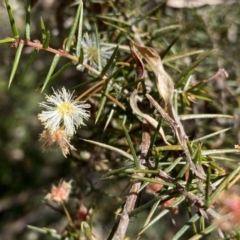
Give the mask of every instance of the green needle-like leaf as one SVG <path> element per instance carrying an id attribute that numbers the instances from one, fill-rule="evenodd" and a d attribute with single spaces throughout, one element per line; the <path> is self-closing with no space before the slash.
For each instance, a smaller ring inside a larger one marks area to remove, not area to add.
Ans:
<path id="1" fill-rule="evenodd" d="M 50 32 L 48 29 L 45 33 L 45 38 L 43 42 L 43 48 L 46 49 L 49 47 L 50 39 Z"/>
<path id="2" fill-rule="evenodd" d="M 195 214 L 180 230 L 176 233 L 172 239 L 172 240 L 176 240 L 180 239 L 181 236 L 191 227 L 192 223 L 194 223 L 201 217 L 197 214 Z"/>
<path id="3" fill-rule="evenodd" d="M 41 26 L 42 36 L 43 48 L 46 49 L 49 47 L 50 37 L 50 31 L 46 29 L 45 24 L 41 16 L 40 20 L 40 24 Z"/>
<path id="4" fill-rule="evenodd" d="M 122 25 L 130 26 L 131 24 L 128 22 L 118 18 L 116 18 L 113 16 L 99 15 L 95 16 L 98 18 L 99 18 L 111 21 L 118 23 Z"/>
<path id="5" fill-rule="evenodd" d="M 28 70 L 32 65 L 32 64 L 36 57 L 38 53 L 38 50 L 36 49 L 34 49 L 26 65 L 20 78 L 19 77 L 19 81 L 20 83 L 25 76 Z"/>
<path id="6" fill-rule="evenodd" d="M 198 240 L 203 238 L 203 236 L 205 236 L 212 232 L 218 227 L 216 223 L 215 223 L 211 224 L 211 225 L 207 227 L 202 231 L 198 234 L 194 235 L 193 237 L 189 238 L 189 240 Z"/>
<path id="7" fill-rule="evenodd" d="M 214 118 L 212 119 L 217 118 L 235 118 L 231 115 L 221 114 L 192 114 L 190 115 L 181 115 L 179 116 L 182 121 L 186 120 L 195 119 L 205 119 Z"/>
<path id="8" fill-rule="evenodd" d="M 151 183 L 161 184 L 165 186 L 171 187 L 175 187 L 175 185 L 171 183 L 163 181 L 156 180 L 151 178 L 142 177 L 140 176 L 135 175 L 131 176 L 132 178 L 137 179 L 143 181 L 145 181 Z"/>
<path id="9" fill-rule="evenodd" d="M 67 41 L 65 47 L 66 52 L 69 52 L 70 49 L 72 44 L 73 44 L 73 40 L 76 33 L 77 27 L 79 23 L 79 20 L 81 12 L 82 6 L 81 2 L 79 2 L 78 8 L 76 13 L 75 16 L 73 24 L 71 30 L 67 39 Z"/>
<path id="10" fill-rule="evenodd" d="M 159 208 L 159 204 L 161 201 L 161 199 L 159 199 L 156 203 L 155 202 L 153 206 L 152 206 L 150 211 L 144 223 L 143 228 L 146 227 L 152 218 L 154 214 Z M 141 235 L 140 233 L 139 236 Z"/>
<path id="11" fill-rule="evenodd" d="M 57 65 L 61 57 L 61 56 L 57 54 L 55 55 L 49 70 L 46 78 L 43 85 L 41 92 L 43 92 L 46 86 L 50 80 Z"/>
<path id="12" fill-rule="evenodd" d="M 47 32 L 44 21 L 42 17 L 40 17 L 40 23 L 42 35 L 43 48 L 44 46 L 44 44 L 46 41 L 47 36 Z"/>
<path id="13" fill-rule="evenodd" d="M 9 1 L 7 0 L 5 0 L 5 3 L 6 5 L 9 18 L 12 30 L 12 31 L 14 38 L 19 38 L 19 33 L 17 28 L 15 22 L 11 8 L 10 4 L 9 6 Z"/>
<path id="14" fill-rule="evenodd" d="M 103 147 L 104 148 L 115 152 L 118 153 L 124 157 L 128 158 L 129 160 L 134 161 L 133 156 L 124 151 L 120 149 L 107 144 L 102 143 L 90 140 L 84 139 L 81 140 L 91 143 L 100 147 Z"/>
<path id="15" fill-rule="evenodd" d="M 115 111 L 113 108 L 110 112 L 105 125 L 104 128 L 104 132 L 106 130 L 112 118 Z"/>
<path id="16" fill-rule="evenodd" d="M 169 57 L 165 57 L 162 61 L 163 63 L 167 63 L 172 61 L 176 61 L 176 60 L 184 58 L 188 56 L 190 56 L 198 54 L 205 52 L 204 50 L 195 50 L 197 51 L 193 51 L 185 53 L 177 54 Z"/>
<path id="17" fill-rule="evenodd" d="M 27 40 L 30 40 L 30 27 L 31 13 L 30 15 L 31 11 L 31 5 L 30 0 L 27 0 L 26 13 L 26 17 L 25 32 L 25 36 Z"/>
<path id="18" fill-rule="evenodd" d="M 83 51 L 81 51 L 81 45 L 82 37 L 82 33 L 83 17 L 83 5 L 82 0 L 80 0 L 79 3 L 80 11 L 79 15 L 80 15 L 79 17 L 78 32 L 76 44 L 76 55 L 79 59 L 81 55 L 83 55 Z M 82 63 L 82 61 L 79 62 Z M 83 56 L 81 57 L 83 58 Z"/>
<path id="19" fill-rule="evenodd" d="M 185 81 L 186 77 L 187 76 L 188 76 L 190 72 L 194 71 L 195 68 L 205 59 L 210 55 L 212 54 L 215 49 L 213 49 L 204 53 L 194 62 L 188 67 L 175 77 L 174 78 L 174 82 L 178 84 L 177 85 L 176 87 L 177 87 Z"/>
<path id="20" fill-rule="evenodd" d="M 165 3 L 163 2 L 161 3 L 158 4 L 158 5 L 151 9 L 145 14 L 140 16 L 141 17 L 136 18 L 136 19 L 133 24 L 136 24 L 147 18 L 147 17 L 156 12 L 159 11 L 160 7 Z"/>
<path id="21" fill-rule="evenodd" d="M 225 132 L 231 129 L 232 128 L 225 128 L 227 129 L 223 129 L 219 131 L 215 132 L 211 134 L 206 135 L 200 138 L 196 139 L 192 141 L 194 143 L 199 142 L 204 140 L 215 136 L 220 134 L 221 133 Z"/>
<path id="22" fill-rule="evenodd" d="M 120 174 L 124 172 L 133 173 L 135 170 L 134 166 L 132 163 L 131 165 L 120 168 L 115 170 L 111 170 L 108 172 L 102 175 L 101 179 L 104 179 L 113 175 L 115 175 Z"/>
<path id="23" fill-rule="evenodd" d="M 181 28 L 181 25 L 177 24 L 176 25 L 172 25 L 165 27 L 163 27 L 159 29 L 154 30 L 152 34 L 153 34 L 154 38 L 155 37 L 159 35 L 162 36 L 167 33 L 172 31 L 176 31 L 176 30 Z"/>
<path id="24" fill-rule="evenodd" d="M 98 54 L 97 55 L 98 59 L 97 60 L 98 66 L 98 70 L 101 71 L 102 71 L 102 60 L 101 56 L 100 43 L 99 35 L 98 30 L 96 24 L 94 24 L 94 30 L 96 42 L 96 46 Z"/>
<path id="25" fill-rule="evenodd" d="M 16 53 L 12 68 L 11 74 L 10 76 L 8 88 L 9 88 L 12 82 L 16 72 L 17 68 L 18 67 L 21 55 L 24 45 L 23 43 L 19 43 Z"/>
<path id="26" fill-rule="evenodd" d="M 238 167 L 233 171 L 221 181 L 221 183 L 214 192 L 210 195 L 209 200 L 209 204 L 210 204 L 214 203 L 221 192 L 225 189 L 227 189 L 228 186 L 235 177 L 239 177 L 240 169 L 240 167 Z"/>
<path id="27" fill-rule="evenodd" d="M 165 209 L 160 212 L 153 220 L 138 233 L 138 235 L 140 235 L 144 232 L 154 224 L 160 219 L 164 216 L 169 212 L 171 208 L 178 206 L 180 203 L 184 201 L 185 197 L 180 197 L 176 199 L 168 208 L 169 209 Z"/>
<path id="28" fill-rule="evenodd" d="M 29 225 L 27 225 L 27 228 L 33 230 L 37 232 L 45 235 L 50 236 L 54 239 L 62 239 L 62 236 L 60 234 L 56 233 L 56 230 L 55 229 L 41 228 Z"/>
<path id="29" fill-rule="evenodd" d="M 240 150 L 238 149 L 214 149 L 212 150 L 204 150 L 202 151 L 202 155 L 206 156 L 209 155 L 219 154 L 234 153 L 240 153 Z"/>
<path id="30" fill-rule="evenodd" d="M 109 92 L 111 86 L 110 85 L 109 83 L 106 88 L 102 98 L 101 97 L 101 102 L 97 113 L 96 116 L 95 124 L 96 123 L 97 123 L 99 119 L 102 114 L 105 104 L 107 99 L 106 94 L 107 93 Z"/>
<path id="31" fill-rule="evenodd" d="M 72 62 L 70 62 L 66 63 L 62 68 L 61 66 L 61 69 L 57 71 L 57 72 L 53 74 L 49 80 L 49 82 L 55 79 L 59 76 L 67 69 L 73 65 Z"/>
<path id="32" fill-rule="evenodd" d="M 14 43 L 16 40 L 14 38 L 8 37 L 7 38 L 0 40 L 0 44 L 5 43 Z"/>
<path id="33" fill-rule="evenodd" d="M 140 169 L 140 165 L 139 160 L 136 154 L 135 150 L 133 146 L 133 144 L 127 130 L 123 124 L 122 126 L 123 130 L 129 146 L 131 152 L 133 157 L 136 169 L 138 170 Z"/>
<path id="34" fill-rule="evenodd" d="M 109 68 L 112 64 L 118 52 L 119 46 L 117 45 L 109 60 L 108 60 L 106 65 L 104 67 L 101 72 L 101 75 L 99 76 L 104 76 L 108 70 Z"/>

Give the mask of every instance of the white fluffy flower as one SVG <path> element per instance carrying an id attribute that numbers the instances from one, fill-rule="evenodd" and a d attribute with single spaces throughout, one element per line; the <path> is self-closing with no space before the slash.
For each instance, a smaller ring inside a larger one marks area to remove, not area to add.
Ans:
<path id="1" fill-rule="evenodd" d="M 97 44 L 96 37 L 93 35 L 88 35 L 88 33 L 85 33 L 82 39 L 82 46 L 84 54 L 84 56 L 83 63 L 88 64 L 94 68 L 95 69 L 99 70 L 99 61 L 98 63 L 99 56 L 100 56 L 102 67 L 103 67 L 106 65 L 107 61 L 111 56 L 113 52 L 113 47 L 101 46 L 101 42 L 100 45 L 100 53 L 97 46 Z M 80 64 L 76 67 L 80 70 L 84 70 L 84 66 Z"/>
<path id="2" fill-rule="evenodd" d="M 42 113 L 38 115 L 39 120 L 44 124 L 45 128 L 51 131 L 56 131 L 59 127 L 63 127 L 69 137 L 75 133 L 77 127 L 81 125 L 85 125 L 83 119 L 88 120 L 90 116 L 90 112 L 85 108 L 90 108 L 90 104 L 86 104 L 80 101 L 74 101 L 73 94 L 68 91 L 63 87 L 62 90 L 54 91 L 54 95 L 46 95 L 46 101 L 39 104 L 40 106 L 45 108 L 48 111 L 42 111 Z"/>

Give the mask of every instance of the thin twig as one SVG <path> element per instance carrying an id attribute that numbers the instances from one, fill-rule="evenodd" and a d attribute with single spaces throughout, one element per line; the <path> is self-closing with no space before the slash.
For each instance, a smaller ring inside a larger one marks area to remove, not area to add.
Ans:
<path id="1" fill-rule="evenodd" d="M 193 173 L 200 179 L 205 180 L 206 178 L 206 176 L 201 166 L 198 166 L 198 170 L 196 167 L 193 162 L 192 158 L 187 145 L 187 137 L 185 133 L 184 129 L 181 122 L 180 121 L 178 116 L 173 107 L 171 108 L 169 108 L 170 114 L 171 112 L 171 117 L 166 113 L 160 105 L 153 99 L 151 95 L 147 94 L 146 95 L 149 100 L 159 112 L 162 116 L 163 118 L 169 125 L 173 130 L 177 138 L 179 143 L 183 150 L 185 154 L 187 162 L 188 162 Z"/>
<path id="2" fill-rule="evenodd" d="M 115 240 L 123 240 L 125 236 L 129 223 L 129 213 L 133 210 L 138 196 L 139 190 L 141 186 L 141 181 L 137 180 L 135 180 L 131 188 L 128 196 L 127 197 L 125 205 L 124 205 L 122 213 L 120 214 L 120 218 L 119 222 L 118 227 L 112 239 Z M 143 124 L 142 140 L 141 147 L 141 163 L 145 163 L 147 161 L 146 157 L 149 149 L 151 139 L 149 126 L 145 120 L 144 119 Z M 144 174 L 140 173 L 136 174 L 140 177 L 144 177 Z"/>
<path id="3" fill-rule="evenodd" d="M 116 231 L 112 239 L 113 240 L 123 240 L 125 236 L 129 223 L 129 214 L 134 208 L 137 199 L 139 188 L 140 190 L 141 182 L 139 181 L 135 181 L 132 186 L 130 190 L 129 194 L 127 197 L 125 205 L 124 205 L 122 213 L 120 215 L 120 219 L 117 230 Z"/>

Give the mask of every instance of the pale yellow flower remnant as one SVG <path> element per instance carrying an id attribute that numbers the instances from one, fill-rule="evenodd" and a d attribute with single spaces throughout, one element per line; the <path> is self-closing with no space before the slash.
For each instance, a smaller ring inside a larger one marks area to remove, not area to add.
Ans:
<path id="1" fill-rule="evenodd" d="M 76 150 L 70 143 L 70 137 L 66 134 L 65 130 L 58 128 L 58 129 L 53 131 L 45 130 L 43 132 L 40 136 L 39 141 L 44 144 L 42 146 L 43 151 L 47 151 L 54 150 L 58 148 L 62 151 L 62 153 L 66 158 L 67 156 L 65 155 L 69 154 L 69 151 L 72 150 Z"/>

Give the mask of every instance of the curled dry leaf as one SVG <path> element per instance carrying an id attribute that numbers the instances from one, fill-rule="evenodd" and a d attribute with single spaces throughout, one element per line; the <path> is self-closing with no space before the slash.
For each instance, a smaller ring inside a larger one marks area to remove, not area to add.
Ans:
<path id="1" fill-rule="evenodd" d="M 142 112 L 140 110 L 137 105 L 137 100 L 136 96 L 137 94 L 137 90 L 134 90 L 130 97 L 130 105 L 134 113 L 138 115 L 144 119 L 156 129 L 158 125 L 158 122 L 149 115 Z M 167 145 L 171 145 L 166 139 L 166 137 L 162 128 L 162 126 L 159 130 L 160 135 L 162 136 L 163 140 Z"/>
<path id="2" fill-rule="evenodd" d="M 134 45 L 139 51 L 147 62 L 151 67 L 157 79 L 157 86 L 159 93 L 162 97 L 165 103 L 165 108 L 171 107 L 173 99 L 174 89 L 174 84 L 172 79 L 165 70 L 162 63 L 161 59 L 157 52 L 153 49 L 149 47 L 141 46 L 135 43 L 133 43 Z"/>
<path id="3" fill-rule="evenodd" d="M 173 106 L 174 84 L 172 79 L 165 70 L 162 63 L 161 59 L 157 52 L 153 49 L 149 47 L 142 46 L 135 43 L 133 44 L 138 50 L 142 55 L 146 61 L 151 67 L 157 79 L 157 87 L 160 95 L 163 99 L 165 104 L 166 113 L 156 101 L 148 94 L 145 94 L 150 101 L 155 107 L 173 130 L 177 138 L 179 143 L 183 149 L 186 157 L 186 160 L 190 166 L 190 168 L 195 175 L 200 179 L 205 180 L 206 176 L 204 171 L 201 166 L 196 167 L 193 161 L 189 150 L 187 144 L 187 137 L 185 131 L 177 113 L 176 112 Z M 157 121 L 148 115 L 143 113 L 138 109 L 135 96 L 136 94 L 136 89 L 130 97 L 130 104 L 134 112 L 143 118 L 156 128 L 157 124 Z M 165 139 L 165 135 L 163 135 L 163 129 L 160 128 L 160 133 L 166 143 Z"/>
<path id="4" fill-rule="evenodd" d="M 129 41 L 129 44 L 132 57 L 136 64 L 136 72 L 137 76 L 136 77 L 138 80 L 143 78 L 144 77 L 145 69 L 143 63 L 141 59 L 137 54 L 133 45 L 133 42 L 131 41 Z"/>

